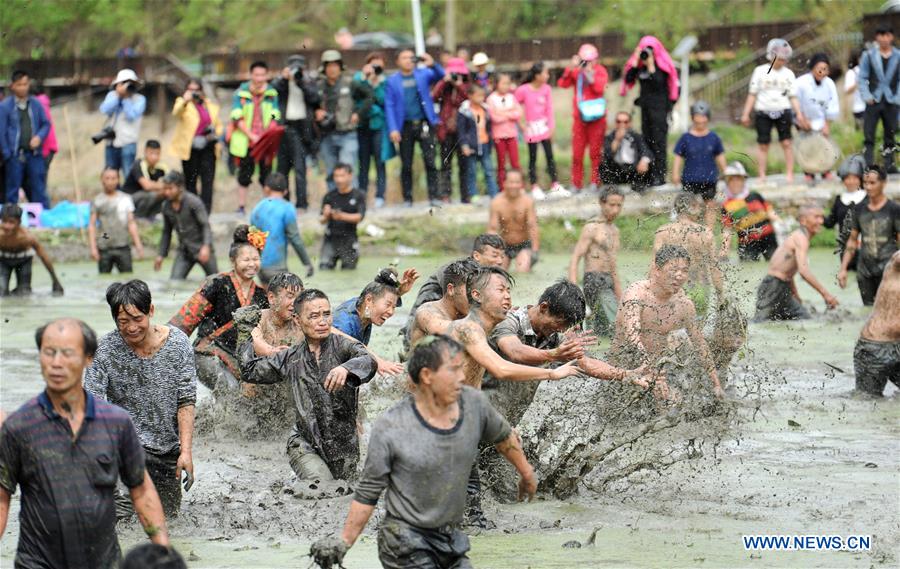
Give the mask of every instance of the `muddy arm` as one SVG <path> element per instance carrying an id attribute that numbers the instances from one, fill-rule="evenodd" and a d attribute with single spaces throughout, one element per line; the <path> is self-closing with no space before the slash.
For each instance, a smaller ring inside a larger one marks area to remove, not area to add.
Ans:
<path id="1" fill-rule="evenodd" d="M 534 495 L 537 489 L 537 483 L 533 468 L 526 459 L 518 434 L 515 430 L 511 430 L 509 435 L 506 439 L 495 445 L 495 449 L 511 464 L 515 467 L 520 476 L 518 495 L 520 501 L 526 497 L 530 500 Z"/>
<path id="2" fill-rule="evenodd" d="M 691 315 L 685 319 L 685 327 L 688 332 L 692 343 L 699 355 L 702 363 L 709 374 L 713 384 L 713 387 L 718 396 L 721 391 L 721 387 L 714 361 L 712 357 L 705 339 L 700 328 L 697 324 L 693 316 L 697 312 L 689 311 Z"/>
<path id="3" fill-rule="evenodd" d="M 565 376 L 558 374 L 564 368 L 557 368 L 553 370 L 515 364 L 504 359 L 491 349 L 482 332 L 480 335 L 474 332 L 474 326 L 469 326 L 459 330 L 459 339 L 468 354 L 491 375 L 499 380 L 516 381 L 551 380 L 559 379 Z"/>
<path id="4" fill-rule="evenodd" d="M 32 248 L 34 249 L 35 253 L 41 261 L 50 275 L 53 285 L 54 292 L 63 293 L 63 287 L 58 279 L 51 260 L 45 249 L 37 239 L 33 238 Z"/>
<path id="5" fill-rule="evenodd" d="M 4 534 L 8 519 L 9 509 L 11 497 L 10 493 L 4 488 L 0 487 L 0 538 Z"/>
<path id="6" fill-rule="evenodd" d="M 151 479 L 145 470 L 143 483 L 130 489 L 130 495 L 136 512 L 140 522 L 151 542 L 165 546 L 169 545 L 168 533 L 160 499 Z"/>

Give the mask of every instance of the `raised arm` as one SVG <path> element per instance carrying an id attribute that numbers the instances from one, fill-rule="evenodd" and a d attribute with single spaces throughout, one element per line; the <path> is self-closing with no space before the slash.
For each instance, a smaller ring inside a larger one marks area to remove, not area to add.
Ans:
<path id="1" fill-rule="evenodd" d="M 525 345 L 514 333 L 495 339 L 496 343 L 502 354 L 509 361 L 530 366 L 539 366 L 555 362 L 566 362 L 582 358 L 584 354 L 584 345 L 578 337 L 569 338 L 556 348 L 545 350 L 535 348 Z"/>

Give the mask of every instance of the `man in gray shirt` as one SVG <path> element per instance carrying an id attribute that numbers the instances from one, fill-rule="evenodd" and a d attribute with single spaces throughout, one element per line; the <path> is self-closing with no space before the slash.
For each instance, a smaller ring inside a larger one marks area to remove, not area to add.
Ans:
<path id="1" fill-rule="evenodd" d="M 429 567 L 470 568 L 468 537 L 457 528 L 462 523 L 466 504 L 466 487 L 471 469 L 477 458 L 479 441 L 491 444 L 520 472 L 519 499 L 534 497 L 537 485 L 533 469 L 524 456 L 518 436 L 478 390 L 464 385 L 463 347 L 446 335 L 424 337 L 414 349 L 408 364 L 408 371 L 415 386 L 413 393 L 395 405 L 378 419 L 373 428 L 364 470 L 355 492 L 340 540 L 327 539 L 313 545 L 313 555 L 320 564 L 325 553 L 340 558 L 357 539 L 371 516 L 382 492 L 386 490 L 386 517 L 380 525 L 378 537 L 379 560 L 384 568 Z"/>
<path id="2" fill-rule="evenodd" d="M 242 382 L 258 384 L 272 384 L 284 381 L 290 382 L 297 422 L 286 446 L 290 465 L 299 478 L 324 480 L 347 479 L 355 474 L 359 458 L 359 442 L 357 433 L 358 387 L 375 376 L 377 368 L 375 360 L 363 344 L 346 336 L 331 333 L 333 320 L 329 299 L 321 290 L 307 288 L 295 300 L 294 311 L 299 317 L 304 340 L 295 346 L 264 358 L 242 358 L 241 365 Z"/>
<path id="3" fill-rule="evenodd" d="M 162 212 L 164 223 L 159 249 L 159 254 L 154 263 L 154 270 L 159 271 L 169 251 L 173 229 L 177 232 L 179 241 L 178 252 L 169 277 L 173 280 L 184 280 L 195 264 L 199 263 L 207 276 L 218 273 L 216 259 L 212 247 L 212 234 L 206 209 L 201 199 L 195 194 L 184 191 L 185 179 L 181 173 L 173 170 L 168 172 L 162 179 L 163 187 L 162 194 L 166 201 L 162 204 Z"/>
<path id="4" fill-rule="evenodd" d="M 146 455 L 146 468 L 157 489 L 167 518 L 176 517 L 181 505 L 181 470 L 186 472 L 185 490 L 193 483 L 192 441 L 197 379 L 193 348 L 187 336 L 178 328 L 151 324 L 154 311 L 151 294 L 146 283 L 137 279 L 123 283 L 113 283 L 107 290 L 106 297 L 117 329 L 102 337 L 92 364 L 85 373 L 85 388 L 94 396 L 124 408 L 131 416 Z M 131 515 L 130 501 L 119 494 L 116 501 L 120 517 Z"/>

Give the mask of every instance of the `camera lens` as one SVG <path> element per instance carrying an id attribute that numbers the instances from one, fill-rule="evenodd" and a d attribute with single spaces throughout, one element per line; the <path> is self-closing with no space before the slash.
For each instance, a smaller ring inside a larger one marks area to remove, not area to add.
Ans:
<path id="1" fill-rule="evenodd" d="M 640 54 L 640 59 L 643 60 L 647 60 L 649 57 L 649 52 L 645 49 L 646 50 L 642 50 Z"/>
<path id="2" fill-rule="evenodd" d="M 383 73 L 383 67 L 379 65 L 374 65 L 373 68 L 373 72 L 377 75 L 379 75 Z"/>

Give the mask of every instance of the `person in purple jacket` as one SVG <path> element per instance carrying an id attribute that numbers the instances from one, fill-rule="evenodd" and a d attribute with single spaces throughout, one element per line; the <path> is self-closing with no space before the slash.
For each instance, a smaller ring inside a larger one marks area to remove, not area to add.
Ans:
<path id="1" fill-rule="evenodd" d="M 388 79 L 385 92 L 385 107 L 388 131 L 391 143 L 398 144 L 402 164 L 401 177 L 403 197 L 408 206 L 412 206 L 412 165 L 415 142 L 419 143 L 425 165 L 429 199 L 434 202 L 438 199 L 437 172 L 435 165 L 435 146 L 434 127 L 440 122 L 435 113 L 430 87 L 444 76 L 444 70 L 427 52 L 417 58 L 411 48 L 399 51 L 396 59 L 399 70 Z M 416 68 L 417 60 L 425 64 L 425 67 Z"/>
<path id="2" fill-rule="evenodd" d="M 45 208 L 50 208 L 50 203 L 45 186 L 45 164 L 41 147 L 49 134 L 50 123 L 40 102 L 34 97 L 29 95 L 30 85 L 29 75 L 24 70 L 13 71 L 9 88 L 12 95 L 0 102 L 0 156 L 4 165 L 5 177 L 5 203 L 17 203 L 19 199 L 19 190 L 26 175 L 30 183 L 29 201 L 42 203 Z"/>

